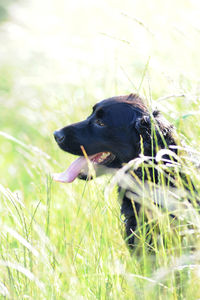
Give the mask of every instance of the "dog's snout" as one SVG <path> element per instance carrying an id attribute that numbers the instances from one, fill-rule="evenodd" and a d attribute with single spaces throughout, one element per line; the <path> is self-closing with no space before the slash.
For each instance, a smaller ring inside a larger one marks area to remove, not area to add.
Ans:
<path id="1" fill-rule="evenodd" d="M 57 143 L 60 144 L 64 141 L 65 137 L 65 136 L 62 130 L 58 130 L 54 132 L 54 137 Z"/>

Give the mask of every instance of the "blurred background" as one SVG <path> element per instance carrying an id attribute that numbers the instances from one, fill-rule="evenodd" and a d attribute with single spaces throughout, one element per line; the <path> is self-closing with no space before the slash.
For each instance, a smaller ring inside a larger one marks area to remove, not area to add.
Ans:
<path id="1" fill-rule="evenodd" d="M 61 292 L 62 286 L 68 287 L 72 297 L 79 292 L 82 296 L 86 290 L 92 299 L 120 299 L 119 294 L 124 299 L 123 281 L 113 281 L 113 289 L 109 278 L 113 278 L 113 271 L 117 256 L 116 272 L 129 265 L 132 272 L 147 276 L 153 272 L 150 267 L 145 274 L 138 264 L 137 260 L 131 263 L 119 229 L 119 208 L 116 200 L 110 203 L 104 201 L 104 184 L 100 185 L 105 179 L 101 178 L 85 187 L 85 183 L 77 180 L 71 185 L 52 184 L 49 173 L 63 171 L 74 158 L 58 149 L 53 137 L 54 130 L 84 118 L 91 112 L 91 107 L 98 101 L 112 96 L 132 93 L 138 93 L 145 98 L 150 108 L 156 107 L 160 109 L 167 119 L 175 125 L 180 136 L 192 149 L 199 150 L 200 124 L 199 120 L 200 108 L 200 0 L 194 0 L 123 0 L 103 0 L 99 1 L 89 0 L 0 0 L 0 176 L 2 204 L 0 208 L 3 224 L 13 228 L 40 251 L 40 260 L 33 261 L 24 254 L 25 245 L 15 233 L 10 238 L 4 237 L 2 256 L 10 262 L 16 260 L 44 283 L 48 291 L 42 299 L 66 299 Z M 13 273 L 14 282 L 8 272 L 3 279 L 13 299 L 17 294 L 20 300 L 25 295 L 32 295 L 33 299 L 39 299 L 34 284 L 29 286 L 27 282 L 28 275 L 19 275 Z M 99 269 L 99 283 L 93 277 L 99 256 L 103 257 Z M 103 298 L 98 294 L 105 282 L 110 292 Z M 46 248 L 45 239 L 41 232 L 45 233 L 53 245 Z M 80 271 L 88 276 L 85 281 L 78 276 Z M 68 273 L 62 280 L 63 264 Z M 77 215 L 81 221 L 79 225 L 76 221 Z M 162 260 L 156 267 L 162 267 Z M 132 284 L 129 291 L 132 296 Z M 91 290 L 93 284 L 93 294 Z"/>

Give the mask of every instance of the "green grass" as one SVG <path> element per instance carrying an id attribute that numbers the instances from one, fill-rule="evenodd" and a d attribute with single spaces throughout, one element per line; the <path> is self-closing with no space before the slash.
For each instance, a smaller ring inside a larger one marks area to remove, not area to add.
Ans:
<path id="1" fill-rule="evenodd" d="M 10 12 L 11 19 L 6 23 L 1 24 L 0 33 L 1 44 L 5 47 L 0 50 L 0 222 L 1 229 L 0 242 L 0 299 L 148 299 L 198 299 L 200 294 L 199 280 L 200 276 L 199 251 L 200 218 L 194 209 L 180 207 L 175 211 L 179 218 L 176 222 L 170 218 L 168 210 L 160 211 L 152 206 L 149 191 L 143 190 L 143 198 L 148 199 L 150 207 L 143 211 L 149 214 L 147 219 L 153 238 L 152 250 L 148 249 L 149 237 L 144 221 L 144 214 L 140 215 L 141 225 L 136 233 L 138 242 L 138 249 L 131 256 L 123 239 L 124 225 L 120 215 L 120 204 L 117 198 L 116 179 L 104 176 L 88 183 L 76 180 L 73 184 L 61 184 L 52 182 L 51 174 L 65 169 L 73 161 L 74 157 L 59 150 L 53 138 L 52 132 L 56 129 L 85 118 L 91 111 L 91 107 L 98 101 L 111 96 L 137 92 L 145 98 L 150 108 L 158 107 L 169 121 L 175 125 L 179 137 L 190 150 L 192 157 L 185 153 L 183 167 L 191 177 L 199 194 L 200 191 L 200 174 L 190 162 L 190 158 L 198 164 L 200 153 L 200 126 L 199 117 L 200 111 L 199 72 L 200 24 L 198 15 L 199 5 L 196 1 L 127 1 L 77 1 L 73 5 L 68 1 L 30 1 L 30 6 L 23 1 L 18 3 Z M 179 192 L 181 192 L 181 182 L 177 182 Z"/>

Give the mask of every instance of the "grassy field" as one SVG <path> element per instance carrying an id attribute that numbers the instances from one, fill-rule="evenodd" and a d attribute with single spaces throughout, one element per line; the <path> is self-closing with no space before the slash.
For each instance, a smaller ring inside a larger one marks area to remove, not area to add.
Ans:
<path id="1" fill-rule="evenodd" d="M 141 227 L 139 237 L 141 251 L 130 255 L 123 237 L 124 225 L 120 217 L 120 206 L 118 201 L 116 188 L 110 188 L 110 177 L 101 177 L 88 183 L 76 180 L 73 184 L 61 184 L 52 182 L 51 173 L 65 170 L 74 157 L 59 150 L 53 138 L 54 130 L 84 118 L 91 112 L 92 105 L 102 99 L 131 92 L 138 93 L 145 98 L 150 108 L 159 108 L 168 120 L 174 124 L 180 138 L 193 155 L 186 158 L 186 162 L 193 161 L 198 164 L 200 157 L 200 61 L 199 57 L 200 41 L 200 33 L 199 2 L 194 0 L 173 0 L 99 1 L 32 0 L 11 3 L 7 20 L 0 24 L 0 170 L 0 224 L 1 228 L 0 243 L 0 299 L 134 299 L 200 299 L 200 244 L 199 240 L 200 228 L 200 217 L 195 211 L 183 212 L 184 218 L 173 228 L 169 225 L 170 219 L 166 212 L 154 212 L 154 220 L 160 228 L 160 233 L 154 234 L 154 239 L 160 240 L 159 246 L 151 252 L 147 246 L 145 227 Z M 193 180 L 196 188 L 200 192 L 200 172 L 187 163 L 186 170 Z M 188 221 L 192 226 L 185 226 Z"/>

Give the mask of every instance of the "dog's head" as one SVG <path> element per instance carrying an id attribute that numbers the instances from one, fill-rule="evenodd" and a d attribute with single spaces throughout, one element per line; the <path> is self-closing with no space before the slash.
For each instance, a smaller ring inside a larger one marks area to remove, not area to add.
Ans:
<path id="1" fill-rule="evenodd" d="M 66 182 L 71 182 L 77 177 L 86 179 L 88 174 L 87 160 L 84 155 L 92 162 L 96 171 L 108 168 L 119 168 L 125 163 L 139 156 L 141 149 L 141 135 L 143 139 L 144 155 L 152 155 L 146 152 L 151 151 L 152 128 L 151 124 L 152 117 L 157 120 L 158 131 L 162 131 L 158 135 L 162 144 L 161 134 L 165 138 L 171 135 L 171 125 L 164 119 L 162 119 L 159 113 L 155 111 L 152 116 L 148 110 L 143 101 L 138 95 L 130 94 L 132 95 L 115 97 L 104 100 L 95 105 L 91 114 L 87 119 L 81 122 L 70 125 L 54 132 L 54 136 L 60 148 L 65 151 L 80 156 L 65 172 L 61 174 L 57 174 L 54 178 L 59 181 Z"/>

